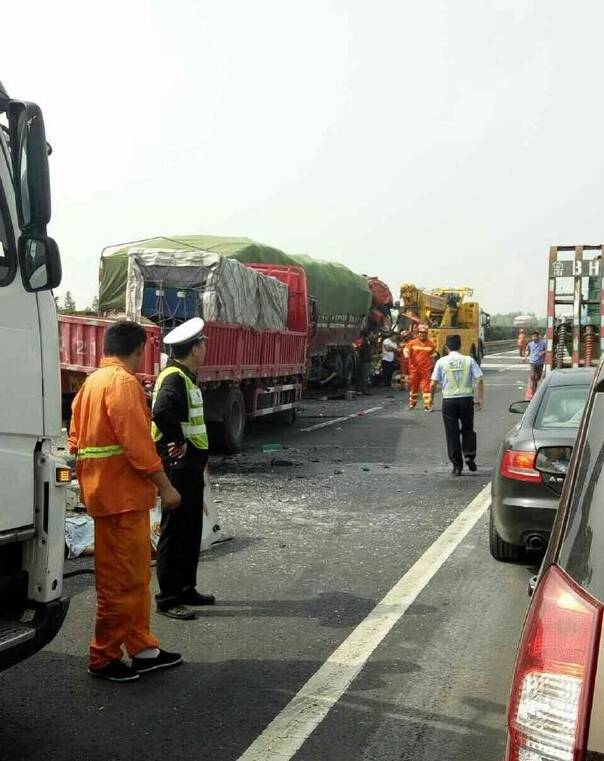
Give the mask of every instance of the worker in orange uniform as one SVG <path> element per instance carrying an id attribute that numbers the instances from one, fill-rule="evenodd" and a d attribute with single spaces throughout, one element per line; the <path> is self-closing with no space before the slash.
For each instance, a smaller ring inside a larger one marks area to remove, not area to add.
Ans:
<path id="1" fill-rule="evenodd" d="M 436 346 L 428 337 L 428 326 L 422 323 L 418 328 L 418 336 L 406 344 L 403 351 L 408 363 L 408 373 L 407 384 L 409 391 L 409 409 L 415 409 L 420 388 L 423 394 L 424 412 L 432 412 L 432 397 L 430 392 L 431 378 L 436 350 Z"/>
<path id="2" fill-rule="evenodd" d="M 521 327 L 518 337 L 517 341 L 517 345 L 519 352 L 519 357 L 524 357 L 526 353 L 528 342 L 525 331 Z"/>
<path id="3" fill-rule="evenodd" d="M 166 476 L 150 434 L 151 421 L 144 392 L 136 376 L 142 360 L 146 336 L 144 329 L 135 322 L 120 321 L 109 327 L 104 336 L 104 358 L 99 369 L 89 376 L 74 400 L 69 441 L 70 451 L 77 456 L 76 468 L 83 502 L 95 522 L 95 573 L 97 597 L 95 636 L 90 648 L 88 674 L 115 682 L 129 682 L 139 678 L 140 674 L 177 665 L 183 661 L 181 654 L 159 650 L 159 641 L 150 631 L 151 594 L 150 509 L 154 507 L 159 490 L 163 509 L 179 508 L 180 496 Z M 122 645 L 132 660 L 131 666 L 123 662 Z"/>

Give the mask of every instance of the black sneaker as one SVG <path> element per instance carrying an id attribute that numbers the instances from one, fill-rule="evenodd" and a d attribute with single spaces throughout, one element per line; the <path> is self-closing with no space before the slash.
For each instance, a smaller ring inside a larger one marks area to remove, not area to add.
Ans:
<path id="1" fill-rule="evenodd" d="M 99 669 L 94 669 L 88 668 L 88 674 L 94 677 L 114 682 L 130 682 L 140 679 L 139 673 L 121 660 L 114 660 L 107 665 Z"/>
<path id="2" fill-rule="evenodd" d="M 140 658 L 134 657 L 132 660 L 132 669 L 139 674 L 142 674 L 161 669 L 170 668 L 183 663 L 183 656 L 178 653 L 171 653 L 160 649 L 159 655 L 154 658 Z"/>
<path id="3" fill-rule="evenodd" d="M 453 467 L 452 472 L 451 474 L 456 477 L 458 477 L 462 475 L 462 468 L 460 467 Z"/>
<path id="4" fill-rule="evenodd" d="M 199 606 L 205 606 L 214 605 L 216 601 L 215 596 L 210 594 L 203 594 L 194 589 L 189 589 L 182 594 L 180 600 L 184 605 Z"/>
<path id="5" fill-rule="evenodd" d="M 468 469 L 472 472 L 476 472 L 478 468 L 477 464 L 476 464 L 475 460 L 466 460 Z"/>

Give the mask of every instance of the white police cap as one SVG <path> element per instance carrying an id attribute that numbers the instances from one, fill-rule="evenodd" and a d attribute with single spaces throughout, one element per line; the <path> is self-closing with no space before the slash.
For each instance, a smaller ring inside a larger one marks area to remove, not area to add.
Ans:
<path id="1" fill-rule="evenodd" d="M 164 344 L 170 346 L 186 343 L 202 335 L 204 326 L 204 320 L 198 317 L 196 317 L 185 322 L 175 328 L 164 337 Z"/>

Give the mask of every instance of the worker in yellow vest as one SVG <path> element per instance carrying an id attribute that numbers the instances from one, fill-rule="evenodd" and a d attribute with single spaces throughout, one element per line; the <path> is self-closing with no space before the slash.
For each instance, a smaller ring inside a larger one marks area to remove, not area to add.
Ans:
<path id="1" fill-rule="evenodd" d="M 160 590 L 156 598 L 158 612 L 170 618 L 188 621 L 196 616 L 191 607 L 215 604 L 214 596 L 197 592 L 197 572 L 204 518 L 204 472 L 208 459 L 208 438 L 204 417 L 202 392 L 197 383 L 197 372 L 204 362 L 206 351 L 206 337 L 203 331 L 205 322 L 200 318 L 194 318 L 180 325 L 165 336 L 164 343 L 171 352 L 171 359 L 158 377 L 154 389 L 152 409 L 152 435 L 169 479 L 181 496 L 181 506 L 176 510 L 162 512 L 161 531 L 157 552 L 157 573 Z"/>

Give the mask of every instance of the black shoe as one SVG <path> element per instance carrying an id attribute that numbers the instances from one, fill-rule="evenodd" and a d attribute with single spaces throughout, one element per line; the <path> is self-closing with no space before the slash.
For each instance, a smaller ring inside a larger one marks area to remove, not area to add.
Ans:
<path id="1" fill-rule="evenodd" d="M 451 474 L 456 477 L 458 477 L 462 475 L 462 467 L 453 467 L 452 473 Z"/>
<path id="2" fill-rule="evenodd" d="M 476 472 L 478 468 L 477 464 L 476 464 L 475 460 L 468 460 L 466 461 L 469 471 L 474 472 Z"/>
<path id="3" fill-rule="evenodd" d="M 132 667 L 135 672 L 142 674 L 161 669 L 170 668 L 183 663 L 183 658 L 181 654 L 177 653 L 171 653 L 160 649 L 159 655 L 154 658 L 140 658 L 134 657 L 132 660 Z"/>
<path id="4" fill-rule="evenodd" d="M 191 620 L 195 618 L 195 613 L 184 606 L 184 605 L 179 604 L 167 609 L 163 609 L 158 606 L 157 609 L 157 613 L 166 617 L 176 620 Z"/>
<path id="5" fill-rule="evenodd" d="M 139 673 L 121 660 L 114 660 L 104 667 L 97 669 L 88 668 L 88 675 L 114 682 L 130 682 L 140 679 Z"/>
<path id="6" fill-rule="evenodd" d="M 203 594 L 194 589 L 189 589 L 183 593 L 180 599 L 180 602 L 185 605 L 196 606 L 205 606 L 214 605 L 216 601 L 215 596 L 210 594 Z"/>

